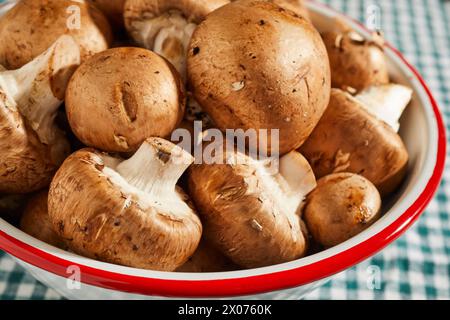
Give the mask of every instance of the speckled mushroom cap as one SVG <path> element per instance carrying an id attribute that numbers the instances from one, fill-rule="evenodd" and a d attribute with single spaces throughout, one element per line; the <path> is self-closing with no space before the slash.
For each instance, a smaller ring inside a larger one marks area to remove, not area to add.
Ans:
<path id="1" fill-rule="evenodd" d="M 8 69 L 15 69 L 21 67 L 43 52 L 63 34 L 72 35 L 80 47 L 83 60 L 92 55 L 108 48 L 112 38 L 110 27 L 107 20 L 101 12 L 91 4 L 83 0 L 75 2 L 68 0 L 22 0 L 13 8 L 0 18 L 0 38 L 2 42 L 0 49 L 0 63 Z M 77 21 L 77 9 L 81 14 L 81 20 Z"/>
<path id="2" fill-rule="evenodd" d="M 339 88 L 344 90 L 351 89 L 356 89 L 356 91 L 360 91 L 372 85 L 389 84 L 389 75 L 382 44 L 367 40 L 353 30 L 338 32 L 334 31 L 323 33 L 322 36 L 328 52 L 331 67 L 332 85 L 333 88 Z"/>
<path id="3" fill-rule="evenodd" d="M 276 4 L 285 9 L 290 10 L 299 15 L 309 20 L 309 13 L 304 0 L 268 0 L 266 1 L 272 2 Z"/>
<path id="4" fill-rule="evenodd" d="M 127 28 L 130 28 L 133 21 L 137 20 L 153 18 L 161 15 L 172 10 L 177 10 L 181 12 L 189 22 L 200 23 L 209 13 L 222 6 L 230 2 L 227 0 L 167 0 L 163 1 L 157 0 L 127 0 L 125 6 L 125 20 Z"/>
<path id="5" fill-rule="evenodd" d="M 330 85 L 330 72 L 328 59 L 325 47 L 319 34 L 310 22 L 269 2 L 252 0 L 240 0 L 225 6 L 213 12 L 198 26 L 192 38 L 188 55 L 188 76 L 195 98 L 214 121 L 220 129 L 280 129 L 280 153 L 286 153 L 300 146 L 309 135 L 319 120 L 329 101 Z"/>
<path id="6" fill-rule="evenodd" d="M 380 216 L 381 200 L 380 195 L 375 186 L 368 180 L 361 176 L 350 173 L 335 173 L 318 180 L 317 188 L 308 195 L 303 215 L 306 224 L 310 233 L 317 242 L 326 247 L 331 247 L 349 239 L 367 228 L 375 222 Z"/>
<path id="7" fill-rule="evenodd" d="M 83 149 L 71 155 L 63 164 L 53 180 L 50 188 L 48 204 L 50 218 L 58 235 L 63 238 L 71 250 L 84 256 L 112 263 L 147 269 L 172 271 L 184 264 L 195 251 L 199 243 L 202 231 L 201 222 L 191 206 L 185 193 L 175 184 L 186 168 L 193 160 L 191 156 L 183 152 L 187 161 L 174 162 L 174 145 L 161 139 L 152 138 L 147 140 L 135 155 L 129 161 L 113 157 L 92 149 Z"/>
<path id="8" fill-rule="evenodd" d="M 182 81 L 174 68 L 161 57 L 148 50 L 129 47 L 131 48 L 116 48 L 105 51 L 94 56 L 79 67 L 69 83 L 66 95 L 66 109 L 70 126 L 77 137 L 88 146 L 95 147 L 104 151 L 119 152 L 127 152 L 135 150 L 147 138 L 153 136 L 166 137 L 176 128 L 181 121 L 185 111 L 185 97 Z"/>

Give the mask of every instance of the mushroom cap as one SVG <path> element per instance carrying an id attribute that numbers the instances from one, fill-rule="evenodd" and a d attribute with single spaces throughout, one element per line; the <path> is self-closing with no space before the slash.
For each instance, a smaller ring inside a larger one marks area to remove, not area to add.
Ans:
<path id="1" fill-rule="evenodd" d="M 303 215 L 305 221 L 308 229 L 314 240 L 326 247 L 332 247 L 347 240 L 356 235 L 370 226 L 380 217 L 381 200 L 380 195 L 376 188 L 370 181 L 359 175 L 348 173 L 332 174 L 318 180 L 318 184 L 316 189 L 308 195 Z"/>
<path id="2" fill-rule="evenodd" d="M 150 51 L 145 49 L 131 47 L 110 49 L 96 55 L 81 65 L 70 80 L 66 94 L 66 109 L 70 126 L 77 137 L 85 144 L 105 151 L 118 152 L 127 152 L 136 150 L 145 139 L 152 136 L 166 137 L 176 128 L 183 118 L 185 107 L 185 100 L 184 87 L 178 73 L 167 61 Z"/>
<path id="3" fill-rule="evenodd" d="M 372 182 L 378 189 L 383 196 L 395 191 L 405 175 L 408 162 L 408 153 L 400 136 L 388 125 L 371 114 L 351 95 L 338 89 L 332 89 L 330 103 L 326 111 L 311 135 L 299 151 L 309 160 L 317 179 L 332 173 L 343 172 L 350 172 L 362 175 Z"/>
<path id="4" fill-rule="evenodd" d="M 151 199 L 126 182 L 114 169 L 121 160 L 91 149 L 83 149 L 71 155 L 61 166 L 51 184 L 49 195 L 49 214 L 56 231 L 73 251 L 87 257 L 113 263 L 139 268 L 168 271 L 172 271 L 184 264 L 197 248 L 201 236 L 202 228 L 199 218 L 188 205 L 181 206 L 171 203 L 159 203 L 165 199 Z M 177 200 L 186 197 L 179 189 L 176 194 Z"/>
<path id="5" fill-rule="evenodd" d="M 280 152 L 284 154 L 299 147 L 309 135 L 319 120 L 329 101 L 330 79 L 329 63 L 325 47 L 319 34 L 310 22 L 269 2 L 250 0 L 240 0 L 224 6 L 213 12 L 197 27 L 192 38 L 188 55 L 188 76 L 195 98 L 209 115 L 220 129 L 280 129 Z"/>
<path id="6" fill-rule="evenodd" d="M 30 235 L 44 242 L 62 249 L 67 248 L 61 238 L 57 235 L 49 218 L 47 201 L 48 199 L 48 191 L 46 190 L 37 194 L 29 200 L 22 216 L 20 223 L 21 230 Z"/>
<path id="7" fill-rule="evenodd" d="M 108 21 L 100 11 L 87 1 L 82 0 L 76 2 L 69 0 L 21 0 L 0 19 L 0 38 L 2 42 L 0 49 L 0 63 L 8 69 L 16 69 L 24 65 L 39 55 L 52 45 L 61 35 L 66 34 L 71 35 L 80 46 L 83 60 L 96 53 L 107 49 L 112 40 L 112 35 Z M 79 9 L 81 20 L 77 22 L 77 13 Z M 68 23 L 74 22 L 74 27 L 68 28 Z M 77 28 L 78 22 L 81 28 Z"/>
<path id="8" fill-rule="evenodd" d="M 124 22 L 124 8 L 126 0 L 91 0 L 115 25 L 119 26 L 123 26 Z"/>
<path id="9" fill-rule="evenodd" d="M 157 0 L 127 0 L 125 6 L 125 21 L 127 29 L 132 29 L 132 23 L 137 20 L 149 19 L 160 16 L 167 12 L 176 10 L 181 12 L 189 22 L 200 23 L 209 13 L 226 4 L 229 3 L 229 0 L 167 0 L 163 1 Z"/>
<path id="10" fill-rule="evenodd" d="M 9 104 L 1 89 L 0 91 L 0 148 L 2 152 L 0 159 L 0 192 L 21 194 L 33 192 L 48 186 L 52 178 L 58 167 L 69 153 L 70 149 L 69 144 L 61 132 L 55 132 L 56 137 L 53 144 L 47 145 L 42 143 L 34 130 L 29 126 L 15 107 Z"/>
<path id="11" fill-rule="evenodd" d="M 372 41 L 365 40 L 362 36 L 353 31 L 347 31 L 340 33 L 332 31 L 323 33 L 322 37 L 327 49 L 331 67 L 331 81 L 333 88 L 339 88 L 345 90 L 349 87 L 360 91 L 372 85 L 389 84 L 389 75 L 383 47 Z"/>
<path id="12" fill-rule="evenodd" d="M 310 20 L 309 12 L 307 8 L 306 9 L 305 1 L 303 0 L 270 0 L 268 1 L 272 2 L 285 9 L 290 10 L 299 15 L 309 20 Z"/>
<path id="13" fill-rule="evenodd" d="M 261 267 L 290 261 L 301 257 L 306 251 L 305 239 L 300 226 L 300 218 L 297 213 L 297 209 L 289 205 L 289 190 L 288 183 L 278 175 L 272 176 L 261 167 L 261 163 L 257 164 L 244 154 L 223 152 L 224 164 L 201 164 L 191 166 L 188 177 L 190 194 L 202 219 L 205 238 L 235 263 L 246 268 Z M 230 165 L 225 161 L 232 156 L 237 158 L 236 163 Z M 298 194 L 297 196 L 301 201 L 304 195 Z"/>

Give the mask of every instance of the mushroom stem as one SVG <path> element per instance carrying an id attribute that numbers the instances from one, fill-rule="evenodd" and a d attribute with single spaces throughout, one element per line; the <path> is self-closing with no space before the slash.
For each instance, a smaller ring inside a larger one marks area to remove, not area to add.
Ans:
<path id="1" fill-rule="evenodd" d="M 78 46 L 71 36 L 61 36 L 49 49 L 29 63 L 19 69 L 0 72 L 0 90 L 4 92 L 11 105 L 17 108 L 18 110 L 37 134 L 41 142 L 45 144 L 52 144 L 56 138 L 54 121 L 57 111 L 63 100 L 67 83 L 74 70 L 80 63 L 80 51 Z"/>
<path id="2" fill-rule="evenodd" d="M 193 162 L 194 158 L 188 153 L 181 148 L 165 140 L 158 138 L 150 138 L 145 141 L 134 155 L 129 159 L 124 161 L 118 165 L 116 170 L 127 182 L 143 192 L 155 195 L 162 195 L 175 190 L 176 184 L 182 175 Z"/>

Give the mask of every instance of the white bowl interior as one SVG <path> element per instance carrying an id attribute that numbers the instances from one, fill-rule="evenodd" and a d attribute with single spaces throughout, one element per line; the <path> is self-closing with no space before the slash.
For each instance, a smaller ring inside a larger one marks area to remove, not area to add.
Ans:
<path id="1" fill-rule="evenodd" d="M 410 160 L 408 172 L 408 176 L 400 189 L 384 206 L 385 214 L 379 221 L 365 231 L 351 239 L 335 247 L 295 261 L 274 266 L 249 270 L 217 273 L 205 273 L 201 274 L 161 272 L 130 268 L 92 260 L 55 248 L 29 236 L 0 218 L 0 230 L 13 237 L 25 243 L 58 257 L 75 263 L 113 272 L 137 276 L 152 278 L 180 280 L 204 280 L 238 278 L 287 270 L 310 264 L 331 256 L 348 249 L 364 241 L 378 233 L 394 221 L 411 206 L 423 190 L 431 176 L 436 162 L 437 152 L 437 124 L 429 98 L 419 81 L 412 72 L 394 52 L 388 49 L 386 52 L 392 77 L 395 82 L 409 86 L 414 90 L 413 101 L 402 116 L 400 133 L 410 154 Z M 332 10 L 322 5 L 311 2 L 307 4 L 310 9 L 313 21 L 319 31 L 332 30 L 334 25 L 336 13 Z M 367 37 L 371 35 L 357 24 L 346 19 L 350 25 Z"/>

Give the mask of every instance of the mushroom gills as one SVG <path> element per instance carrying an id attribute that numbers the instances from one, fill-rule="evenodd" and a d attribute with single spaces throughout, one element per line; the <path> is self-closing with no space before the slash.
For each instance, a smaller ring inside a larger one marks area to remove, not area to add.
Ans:
<path id="1" fill-rule="evenodd" d="M 179 10 L 171 10 L 159 16 L 148 18 L 137 21 L 133 21 L 132 26 L 133 31 L 132 34 L 135 40 L 141 45 L 161 55 L 172 63 L 185 80 L 186 70 L 186 56 L 190 40 L 194 31 L 197 26 L 195 23 L 189 22 Z"/>
<path id="2" fill-rule="evenodd" d="M 358 94 L 355 97 L 365 108 L 368 111 L 391 126 L 397 133 L 400 129 L 400 125 L 399 121 L 404 111 L 412 99 L 413 90 L 408 87 L 397 84 L 387 84 L 385 85 L 376 85 L 369 87 Z"/>
<path id="3" fill-rule="evenodd" d="M 49 145 L 55 141 L 58 130 L 54 121 L 56 116 L 56 112 L 63 100 L 66 86 L 68 81 L 74 70 L 80 63 L 80 50 L 74 39 L 70 36 L 65 35 L 60 37 L 49 49 L 35 59 L 30 62 L 19 69 L 0 72 L 0 90 L 5 94 L 9 106 L 17 109 L 24 118 L 26 118 L 31 127 L 36 133 L 41 143 Z"/>

